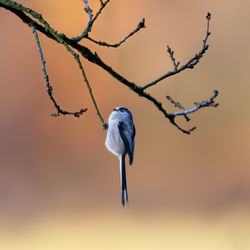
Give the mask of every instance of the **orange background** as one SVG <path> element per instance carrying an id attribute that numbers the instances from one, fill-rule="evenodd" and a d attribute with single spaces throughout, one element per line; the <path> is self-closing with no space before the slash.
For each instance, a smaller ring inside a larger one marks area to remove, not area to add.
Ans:
<path id="1" fill-rule="evenodd" d="M 102 128 L 76 63 L 63 47 L 39 33 L 48 72 L 56 99 L 63 109 L 74 111 L 86 106 L 89 110 L 78 119 L 70 116 L 55 118 L 49 115 L 55 111 L 47 95 L 37 46 L 31 29 L 14 15 L 4 9 L 0 9 L 1 54 L 0 63 L 0 115 L 0 249 L 77 249 L 193 249 L 250 249 L 250 161 L 249 152 L 250 146 L 249 119 L 250 89 L 248 77 L 250 55 L 249 50 L 249 1 L 194 1 L 145 1 L 111 1 L 94 25 L 91 35 L 95 39 L 110 42 L 117 42 L 134 29 L 142 18 L 146 18 L 146 27 L 117 49 L 99 47 L 87 41 L 81 42 L 98 53 L 104 61 L 131 81 L 144 85 L 172 68 L 171 60 L 166 52 L 167 43 L 174 51 L 176 59 L 185 62 L 200 50 L 205 33 L 207 10 L 212 13 L 210 48 L 195 68 L 163 81 L 150 89 L 150 93 L 160 99 L 171 111 L 176 110 L 164 98 L 168 94 L 187 107 L 192 107 L 193 102 L 210 98 L 214 89 L 218 89 L 220 94 L 217 100 L 220 104 L 218 108 L 206 108 L 190 116 L 192 120 L 186 124 L 181 117 L 180 122 L 186 129 L 196 124 L 197 128 L 190 136 L 183 134 L 170 124 L 152 104 L 136 95 L 97 66 L 81 59 L 101 112 L 106 121 L 113 108 L 117 106 L 126 106 L 132 111 L 137 132 L 134 165 L 127 170 L 129 203 L 126 208 L 121 207 L 118 159 L 107 151 L 104 144 L 106 134 Z M 71 37 L 81 34 L 88 20 L 88 16 L 83 10 L 83 1 L 19 1 L 37 11 L 57 30 Z M 88 2 L 96 12 L 100 1 L 93 0 Z"/>

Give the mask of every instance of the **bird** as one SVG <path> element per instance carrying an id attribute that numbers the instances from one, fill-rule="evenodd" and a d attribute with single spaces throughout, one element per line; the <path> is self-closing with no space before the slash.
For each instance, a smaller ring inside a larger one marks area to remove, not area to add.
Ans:
<path id="1" fill-rule="evenodd" d="M 127 154 L 129 159 L 129 164 L 132 165 L 134 156 L 135 139 L 135 135 L 136 131 L 134 125 L 132 113 L 125 107 L 120 106 L 115 108 L 114 108 L 108 119 L 107 134 L 106 138 L 105 145 L 108 150 L 119 158 L 120 164 L 120 171 L 121 193 L 121 202 L 123 206 L 128 202 L 128 197 L 126 177 L 125 158 Z"/>

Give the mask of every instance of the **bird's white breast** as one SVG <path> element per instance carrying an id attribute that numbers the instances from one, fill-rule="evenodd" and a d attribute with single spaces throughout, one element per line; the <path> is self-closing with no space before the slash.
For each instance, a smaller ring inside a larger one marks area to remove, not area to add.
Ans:
<path id="1" fill-rule="evenodd" d="M 107 135 L 105 143 L 105 145 L 109 151 L 118 156 L 119 157 L 123 154 L 124 150 L 124 144 L 120 135 L 120 133 L 118 127 L 119 120 L 112 120 L 109 124 L 109 129 L 108 127 Z"/>

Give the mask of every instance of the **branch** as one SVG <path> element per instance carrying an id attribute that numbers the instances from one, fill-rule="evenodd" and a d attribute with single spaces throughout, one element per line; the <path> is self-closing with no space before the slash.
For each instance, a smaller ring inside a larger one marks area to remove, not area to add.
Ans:
<path id="1" fill-rule="evenodd" d="M 64 34 L 60 34 L 60 36 L 58 33 L 55 29 L 51 28 L 49 24 L 43 19 L 42 15 L 13 1 L 9 0 L 0 0 L 0 7 L 4 7 L 5 9 L 9 10 L 18 16 L 23 22 L 27 24 L 33 29 L 33 27 L 34 27 L 48 37 L 56 41 L 61 44 L 63 44 L 69 53 L 71 53 L 74 58 L 78 64 L 79 67 L 82 73 L 83 78 L 86 84 L 99 118 L 102 123 L 103 127 L 105 124 L 103 117 L 102 117 L 98 108 L 89 83 L 86 77 L 86 75 L 81 63 L 78 55 L 69 47 L 68 41 L 71 40 L 67 38 L 67 41 L 63 40 Z M 36 21 L 25 14 L 25 13 L 29 14 L 34 18 L 40 22 L 41 24 L 37 23 Z M 85 49 L 90 52 L 86 47 L 82 46 L 82 53 L 86 54 L 85 53 Z"/>
<path id="2" fill-rule="evenodd" d="M 111 0 L 107 0 L 104 2 L 100 0 L 101 6 L 94 17 L 93 16 L 93 12 L 91 8 L 89 7 L 88 2 L 87 0 L 83 0 L 83 1 L 85 5 L 85 10 L 89 16 L 89 21 L 87 26 L 80 36 L 74 37 L 71 39 L 77 42 L 81 41 L 84 38 L 88 37 L 88 33 L 91 32 L 92 27 L 97 18 L 101 13 L 102 11 L 109 2 Z"/>
<path id="3" fill-rule="evenodd" d="M 38 35 L 35 27 L 33 25 L 33 31 L 36 41 L 41 59 L 42 65 L 42 69 L 44 74 L 44 78 L 46 83 L 46 90 L 57 111 L 57 113 L 50 114 L 53 116 L 59 116 L 60 114 L 65 115 L 74 115 L 74 116 L 79 118 L 83 113 L 87 111 L 87 108 L 81 110 L 77 112 L 71 112 L 64 110 L 63 111 L 57 103 L 53 95 L 53 89 L 50 84 L 49 79 L 46 68 L 45 63 L 44 56 L 41 47 Z"/>
<path id="4" fill-rule="evenodd" d="M 196 112 L 199 109 L 205 107 L 216 107 L 220 104 L 215 102 L 214 103 L 214 99 L 218 96 L 218 90 L 214 90 L 212 97 L 208 100 L 207 101 L 203 101 L 199 103 L 195 102 L 195 107 L 191 109 L 187 109 L 182 112 L 176 112 L 172 115 L 177 116 L 181 116 Z"/>
<path id="5" fill-rule="evenodd" d="M 200 102 L 199 103 L 195 102 L 195 107 L 194 107 L 191 109 L 185 109 L 180 103 L 175 101 L 169 96 L 166 97 L 174 106 L 179 108 L 183 110 L 183 111 L 173 113 L 168 115 L 172 116 L 172 120 L 174 121 L 174 119 L 178 116 L 184 116 L 186 119 L 186 121 L 190 121 L 190 118 L 186 116 L 189 115 L 187 114 L 193 113 L 204 107 L 216 107 L 220 104 L 215 102 L 215 98 L 217 97 L 219 93 L 218 90 L 214 90 L 213 94 L 209 100 Z M 187 131 L 192 131 L 197 127 L 194 127 Z"/>
<path id="6" fill-rule="evenodd" d="M 131 90 L 135 93 L 153 103 L 158 110 L 175 126 L 184 133 L 190 134 L 191 130 L 185 130 L 181 128 L 176 124 L 175 119 L 175 115 L 168 113 L 166 109 L 163 107 L 162 103 L 145 91 L 147 87 L 142 87 L 128 80 L 113 69 L 108 65 L 96 54 L 86 47 L 80 44 L 75 40 L 70 39 L 64 34 L 58 34 L 57 31 L 50 27 L 48 23 L 43 19 L 41 15 L 32 10 L 25 7 L 13 1 L 9 0 L 0 0 L 0 6 L 12 12 L 17 16 L 25 23 L 31 27 L 33 26 L 43 34 L 59 43 L 63 44 L 68 51 L 72 54 L 82 72 L 83 77 L 86 76 L 80 61 L 79 57 L 72 49 L 72 48 L 76 50 L 86 59 L 92 63 L 97 65 L 103 69 L 120 82 L 125 85 Z M 199 60 L 208 48 L 207 39 L 210 34 L 209 29 L 210 14 L 208 12 L 207 19 L 207 33 L 205 38 L 203 41 L 203 49 L 193 58 L 188 61 L 188 63 L 179 68 L 177 64 L 177 71 L 169 72 L 167 76 L 163 76 L 155 81 L 159 81 L 171 75 L 176 74 L 180 72 L 186 68 L 193 66 L 198 63 Z M 98 109 L 90 87 L 88 81 L 84 77 L 84 81 L 86 82 L 90 94 L 98 115 L 104 127 L 106 126 L 102 117 Z M 172 61 L 175 60 L 172 51 L 170 57 Z M 27 14 L 31 15 L 34 19 L 28 16 Z M 103 2 L 100 0 L 101 4 Z M 170 50 L 168 53 L 170 54 Z"/>
<path id="7" fill-rule="evenodd" d="M 102 41 L 97 41 L 88 36 L 85 38 L 101 46 L 111 47 L 116 48 L 120 46 L 122 44 L 129 38 L 139 31 L 140 29 L 145 28 L 145 19 L 143 18 L 141 22 L 137 25 L 137 28 L 130 33 L 124 38 L 119 42 L 114 44 L 110 44 Z"/>
<path id="8" fill-rule="evenodd" d="M 143 90 L 144 90 L 154 85 L 155 85 L 162 80 L 179 73 L 184 70 L 190 68 L 188 69 L 193 69 L 194 67 L 200 60 L 205 53 L 209 46 L 207 43 L 208 38 L 211 33 L 210 34 L 209 27 L 209 23 L 211 19 L 211 14 L 208 12 L 206 17 L 207 21 L 207 26 L 205 39 L 203 40 L 203 44 L 202 48 L 196 55 L 183 65 L 182 66 L 178 68 L 180 62 L 175 63 L 175 59 L 173 56 L 174 53 L 168 45 L 167 47 L 167 51 L 169 54 L 174 66 L 174 70 L 172 71 L 167 72 L 167 73 L 160 77 L 150 83 L 146 84 L 143 88 Z"/>

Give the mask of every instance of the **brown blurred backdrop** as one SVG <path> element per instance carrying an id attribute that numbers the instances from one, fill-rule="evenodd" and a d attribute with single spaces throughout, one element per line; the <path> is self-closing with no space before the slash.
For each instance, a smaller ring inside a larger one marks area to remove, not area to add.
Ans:
<path id="1" fill-rule="evenodd" d="M 0 59 L 0 110 L 1 114 L 0 131 L 0 249 L 179 249 L 250 249 L 250 215 L 250 120 L 249 116 L 250 88 L 248 79 L 250 4 L 248 0 L 232 1 L 221 0 L 217 1 L 168 1 L 117 0 L 111 1 L 95 24 L 92 33 L 92 38 L 113 43 L 118 41 L 135 28 L 142 18 L 146 18 L 146 27 L 118 49 L 101 48 L 85 41 L 81 42 L 100 55 L 107 63 L 130 80 L 142 85 L 154 79 L 173 67 L 165 48 L 167 44 L 174 50 L 177 59 L 184 62 L 198 52 L 205 34 L 207 10 L 212 13 L 210 48 L 194 70 L 187 71 L 161 82 L 149 92 L 158 97 L 173 111 L 173 106 L 165 101 L 165 96 L 170 95 L 187 107 L 191 107 L 193 102 L 209 98 L 215 88 L 221 92 L 217 100 L 220 104 L 217 109 L 207 108 L 194 114 L 190 123 L 182 123 L 187 128 L 197 124 L 197 130 L 190 136 L 184 135 L 174 127 L 148 102 L 140 98 L 101 69 L 82 59 L 82 62 L 105 121 L 114 107 L 122 105 L 128 107 L 133 113 L 137 131 L 134 166 L 127 170 L 129 203 L 125 210 L 120 203 L 120 192 L 118 159 L 106 150 L 104 143 L 106 135 L 96 114 L 76 63 L 62 46 L 39 33 L 48 72 L 55 96 L 62 108 L 69 110 L 78 110 L 84 106 L 89 109 L 81 118 L 65 117 L 54 118 L 49 115 L 55 111 L 46 93 L 39 55 L 32 30 L 14 15 L 0 8 L 0 30 L 1 34 Z M 89 18 L 84 11 L 82 1 L 19 1 L 37 11 L 57 30 L 71 36 L 80 35 Z M 88 2 L 96 11 L 100 1 L 93 0 Z"/>

